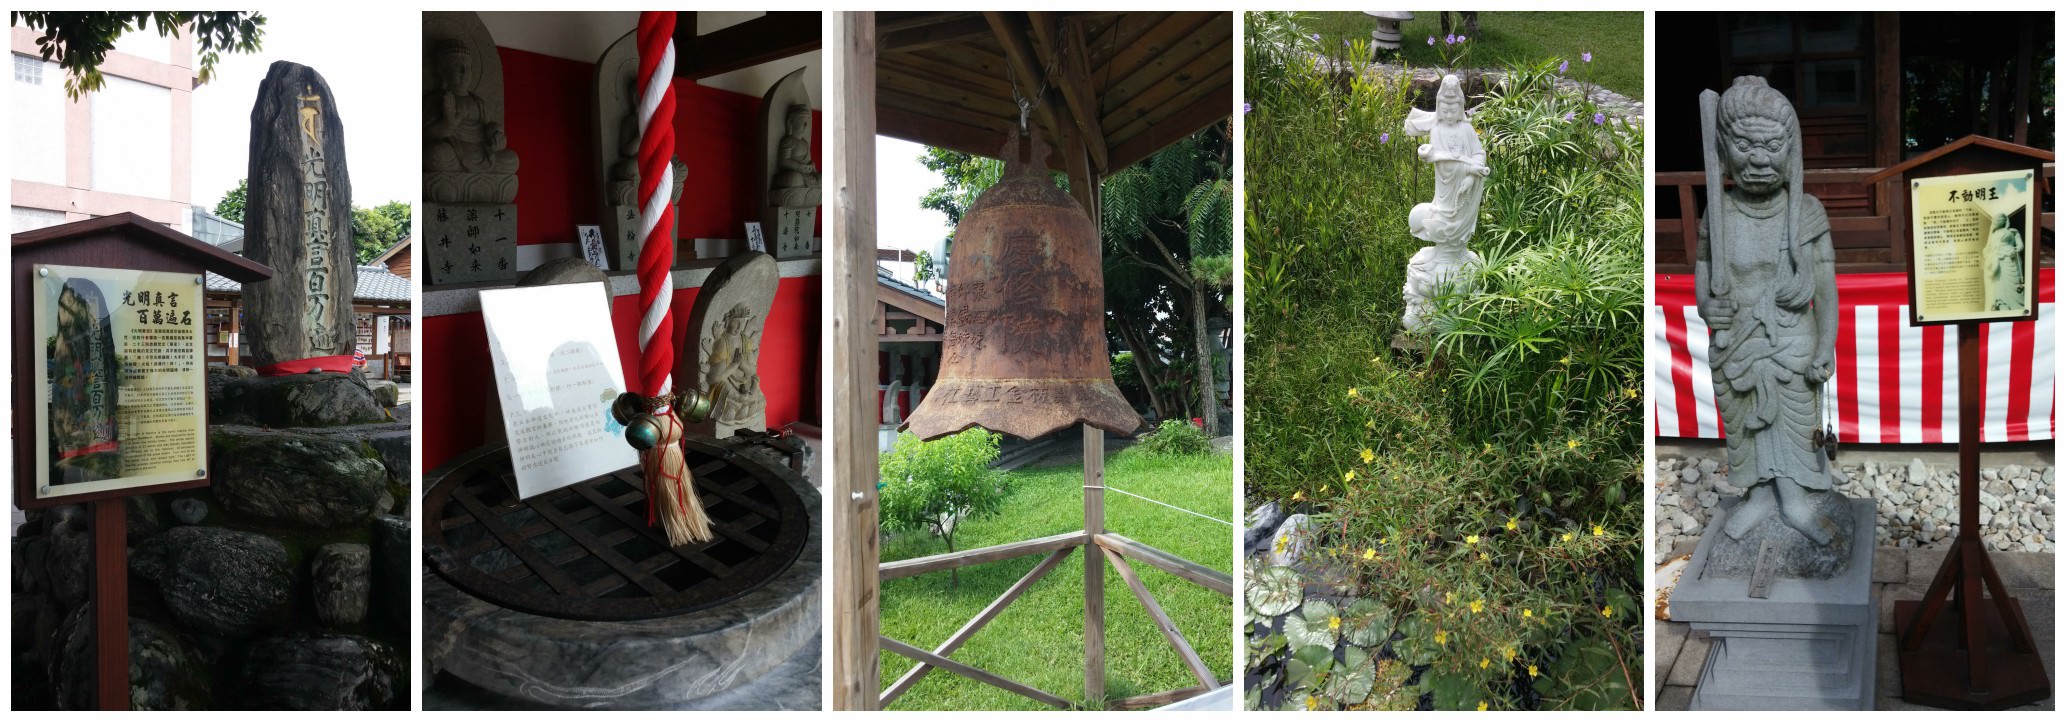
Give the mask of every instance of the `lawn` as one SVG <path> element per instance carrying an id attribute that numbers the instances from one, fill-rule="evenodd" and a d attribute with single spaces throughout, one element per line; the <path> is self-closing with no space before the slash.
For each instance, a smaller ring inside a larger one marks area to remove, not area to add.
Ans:
<path id="1" fill-rule="evenodd" d="M 1084 589 L 1083 550 L 1078 549 L 950 657 L 1080 704 L 1084 694 L 1083 605 Z M 1039 562 L 1039 555 L 962 568 L 958 588 L 950 587 L 950 574 L 943 572 L 884 582 L 881 596 L 882 634 L 929 650 L 939 645 Z M 1107 694 L 1111 700 L 1197 684 L 1111 565 L 1105 567 Z M 1015 491 L 997 516 L 966 522 L 956 536 L 957 548 L 969 549 L 1083 529 L 1080 465 L 1013 471 Z M 1107 485 L 1218 518 L 1233 518 L 1231 457 L 1222 453 L 1201 457 L 1156 457 L 1128 449 L 1107 459 Z M 1231 572 L 1233 541 L 1230 529 L 1218 523 L 1118 494 L 1105 495 L 1107 529 L 1196 563 Z M 1228 598 L 1155 569 L 1135 564 L 1137 574 L 1203 660 L 1223 680 L 1231 677 L 1232 607 Z M 890 706 L 899 710 L 1045 710 L 1038 702 L 937 669 Z M 943 553 L 944 544 L 921 533 L 903 533 L 884 540 L 880 559 L 891 561 Z M 881 660 L 884 687 L 916 664 L 886 651 Z"/>
<path id="2" fill-rule="evenodd" d="M 1468 39 L 1468 64 L 1474 67 L 1495 67 L 1547 58 L 1561 58 L 1571 62 L 1571 78 L 1585 79 L 1588 68 L 1597 84 L 1639 101 L 1643 97 L 1644 37 L 1643 18 L 1640 12 L 1480 12 L 1478 35 Z M 1436 66 L 1445 64 L 1439 50 L 1444 40 L 1437 11 L 1415 11 L 1415 19 L 1403 25 L 1405 59 L 1415 66 Z M 1321 47 L 1339 49 L 1346 38 L 1367 44 L 1375 19 L 1360 12 L 1312 12 L 1305 23 L 1312 32 L 1322 35 Z M 1452 33 L 1462 32 L 1461 22 L 1452 16 Z M 1592 52 L 1593 62 L 1584 63 L 1581 53 Z M 1426 40 L 1435 38 L 1431 47 Z"/>

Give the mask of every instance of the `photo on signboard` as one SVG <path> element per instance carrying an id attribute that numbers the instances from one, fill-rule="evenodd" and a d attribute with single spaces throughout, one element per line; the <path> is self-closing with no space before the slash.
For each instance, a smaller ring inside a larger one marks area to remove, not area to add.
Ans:
<path id="1" fill-rule="evenodd" d="M 39 444 L 37 496 L 43 498 L 191 480 L 204 475 L 207 458 L 202 411 L 204 382 L 194 275 L 39 264 L 34 299 L 35 338 L 43 360 L 36 364 L 36 387 L 45 395 L 37 410 L 44 443 Z"/>

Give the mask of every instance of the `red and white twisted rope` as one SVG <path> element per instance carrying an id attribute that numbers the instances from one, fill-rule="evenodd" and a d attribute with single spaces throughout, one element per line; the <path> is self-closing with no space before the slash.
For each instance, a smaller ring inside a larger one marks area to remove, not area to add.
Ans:
<path id="1" fill-rule="evenodd" d="M 658 397 L 671 392 L 671 370 L 674 364 L 671 310 L 673 298 L 670 273 L 674 254 L 673 233 L 675 212 L 670 200 L 672 187 L 671 166 L 675 146 L 674 114 L 676 101 L 671 82 L 674 76 L 675 52 L 673 38 L 676 16 L 672 11 L 641 12 L 637 30 L 640 141 L 639 152 L 642 245 L 637 264 L 641 318 L 639 329 L 639 378 L 648 396 Z"/>

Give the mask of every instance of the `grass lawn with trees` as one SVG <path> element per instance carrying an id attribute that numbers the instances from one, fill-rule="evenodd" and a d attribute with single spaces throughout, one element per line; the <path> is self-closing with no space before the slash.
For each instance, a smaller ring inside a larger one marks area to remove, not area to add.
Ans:
<path id="1" fill-rule="evenodd" d="M 1575 12 L 1479 12 L 1479 34 L 1466 39 L 1468 67 L 1499 68 L 1512 64 L 1530 64 L 1547 58 L 1570 61 L 1569 77 L 1584 80 L 1590 70 L 1593 82 L 1638 101 L 1644 94 L 1644 27 L 1641 13 Z M 1334 55 L 1342 52 L 1345 40 L 1354 40 L 1367 49 L 1375 19 L 1360 12 L 1309 12 L 1305 26 L 1322 37 L 1320 45 Z M 1446 66 L 1442 52 L 1444 36 L 1437 11 L 1414 11 L 1415 19 L 1402 25 L 1404 59 L 1413 66 Z M 1453 13 L 1451 33 L 1463 33 L 1462 23 Z M 1582 53 L 1592 53 L 1592 62 L 1583 62 Z"/>
<path id="2" fill-rule="evenodd" d="M 1084 691 L 1084 549 L 1079 548 L 949 657 L 1081 704 Z M 950 573 L 938 572 L 884 582 L 881 594 L 881 628 L 883 635 L 929 650 L 938 646 L 1044 558 L 1042 554 L 962 568 L 958 586 L 950 586 Z M 1194 686 L 1196 682 L 1109 562 L 1105 582 L 1108 697 L 1115 699 Z M 970 549 L 1083 529 L 1081 465 L 1020 469 L 1010 473 L 1012 492 L 996 515 L 964 522 L 956 537 L 956 548 Z M 1232 457 L 1224 453 L 1184 457 L 1150 455 L 1137 446 L 1107 457 L 1107 485 L 1221 519 L 1232 519 Z M 1228 526 L 1119 494 L 1105 494 L 1106 529 L 1216 570 L 1231 572 L 1233 543 Z M 1231 600 L 1214 592 L 1145 565 L 1133 564 L 1137 574 L 1202 659 L 1222 680 L 1231 679 Z M 1035 710 L 1048 708 L 1033 700 L 936 669 L 889 707 L 898 710 Z M 920 531 L 886 537 L 880 555 L 885 562 L 943 553 L 943 542 Z M 880 657 L 885 687 L 916 664 L 887 651 Z"/>

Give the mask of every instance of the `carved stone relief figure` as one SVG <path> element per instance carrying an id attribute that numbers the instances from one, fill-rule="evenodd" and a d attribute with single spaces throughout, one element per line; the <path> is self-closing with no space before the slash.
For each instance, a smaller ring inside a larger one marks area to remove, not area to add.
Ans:
<path id="1" fill-rule="evenodd" d="M 760 338 L 757 315 L 743 303 L 728 310 L 713 335 L 703 337 L 703 377 L 706 383 L 719 388 L 718 405 L 714 413 L 721 424 L 751 425 L 764 416 L 766 400 L 760 389 L 757 366 Z"/>
<path id="2" fill-rule="evenodd" d="M 778 144 L 777 155 L 778 167 L 770 188 L 770 204 L 786 208 L 811 208 L 819 205 L 821 194 L 820 176 L 812 161 L 810 145 L 811 109 L 808 105 L 796 104 L 789 107 L 786 113 L 785 132 Z"/>
<path id="3" fill-rule="evenodd" d="M 429 201 L 445 203 L 513 203 L 518 157 L 509 148 L 499 115 L 480 93 L 479 50 L 453 39 L 441 40 L 429 60 L 433 64 L 435 85 L 430 88 L 424 100 L 424 161 L 427 174 L 444 177 L 428 184 Z"/>

